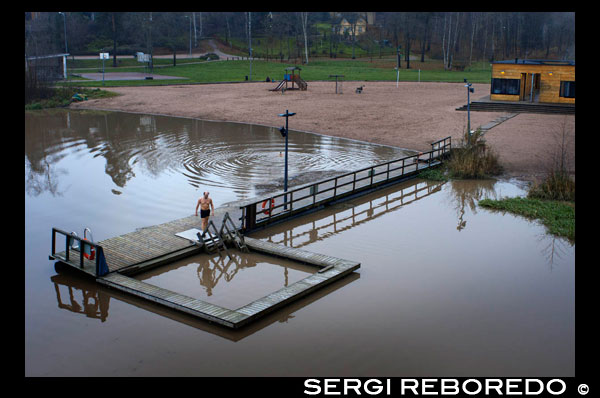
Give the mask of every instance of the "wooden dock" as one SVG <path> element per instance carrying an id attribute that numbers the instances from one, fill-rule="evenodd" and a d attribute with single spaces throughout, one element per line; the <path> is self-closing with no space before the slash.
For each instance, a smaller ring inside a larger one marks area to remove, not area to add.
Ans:
<path id="1" fill-rule="evenodd" d="M 49 256 L 96 278 L 96 282 L 115 289 L 230 328 L 238 328 L 283 306 L 347 275 L 360 267 L 360 263 L 245 237 L 245 245 L 251 250 L 315 266 L 315 272 L 302 280 L 237 309 L 229 309 L 137 280 L 132 275 L 192 255 L 201 253 L 202 249 L 193 242 L 174 235 L 186 229 L 197 227 L 200 218 L 194 216 L 190 216 L 151 227 L 141 228 L 133 232 L 95 243 L 98 252 L 103 251 L 108 267 L 108 272 L 103 275 L 97 275 L 97 263 L 77 255 L 67 260 L 65 250 Z M 79 264 L 82 258 L 83 267 Z"/>
<path id="2" fill-rule="evenodd" d="M 295 187 L 286 191 L 275 192 L 266 197 L 250 199 L 240 204 L 242 211 L 242 229 L 244 233 L 250 232 L 307 212 L 317 210 L 325 206 L 379 189 L 415 177 L 424 170 L 440 165 L 443 158 L 449 154 L 451 149 L 451 136 L 431 143 L 432 150 L 425 152 L 420 152 L 412 155 L 371 166 L 323 180 Z"/>
<path id="3" fill-rule="evenodd" d="M 313 265 L 318 269 L 315 273 L 289 286 L 283 288 L 237 309 L 228 309 L 155 286 L 117 272 L 113 272 L 105 276 L 97 278 L 97 282 L 102 284 L 200 318 L 232 328 L 238 328 L 283 306 L 290 302 L 306 295 L 319 288 L 347 275 L 360 267 L 360 263 L 288 247 L 245 237 L 246 245 L 253 250 Z"/>
<path id="4" fill-rule="evenodd" d="M 141 228 L 129 233 L 97 242 L 89 242 L 60 229 L 52 228 L 51 258 L 94 277 L 99 283 L 191 315 L 232 328 L 238 328 L 358 269 L 359 263 L 247 237 L 243 239 L 247 249 L 315 266 L 315 272 L 302 280 L 237 309 L 224 308 L 137 280 L 132 275 L 205 251 L 196 241 L 182 238 L 182 233 L 199 227 L 201 221 L 198 216 L 192 215 L 162 224 Z M 317 209 L 321 206 L 338 202 L 416 176 L 421 170 L 438 165 L 451 148 L 450 137 L 432 143 L 432 150 L 303 186 L 262 199 L 217 209 L 211 219 L 217 231 L 221 228 L 225 213 L 229 215 L 233 223 L 240 221 L 239 231 L 246 233 L 254 229 Z M 93 260 L 85 257 L 82 250 L 73 249 L 74 244 L 89 249 L 95 249 L 96 255 Z M 64 235 L 64 251 L 56 252 L 57 235 Z M 266 211 L 260 207 L 262 203 L 270 204 Z"/>

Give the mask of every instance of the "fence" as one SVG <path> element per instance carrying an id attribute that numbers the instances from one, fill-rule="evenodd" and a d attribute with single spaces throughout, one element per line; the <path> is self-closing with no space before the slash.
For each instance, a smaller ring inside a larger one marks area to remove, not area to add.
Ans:
<path id="1" fill-rule="evenodd" d="M 84 260 L 84 253 L 86 250 L 86 246 L 95 251 L 95 263 L 94 272 L 95 276 L 102 276 L 108 273 L 108 268 L 102 247 L 87 240 L 85 240 L 72 233 L 71 233 L 52 227 L 52 239 L 50 259 L 56 259 L 79 266 L 79 268 L 84 269 L 87 261 L 93 261 L 91 260 Z M 56 253 L 56 234 L 58 233 L 65 236 L 65 252 Z M 70 252 L 72 251 L 78 252 L 79 261 L 78 263 L 70 258 Z"/>
<path id="2" fill-rule="evenodd" d="M 242 212 L 242 229 L 247 232 L 259 227 L 331 202 L 336 201 L 359 192 L 364 191 L 414 175 L 423 170 L 439 164 L 441 158 L 447 155 L 451 149 L 451 137 L 447 137 L 431 144 L 432 150 L 379 164 L 306 185 L 301 186 L 285 192 L 278 193 L 264 199 L 250 202 L 241 206 Z"/>

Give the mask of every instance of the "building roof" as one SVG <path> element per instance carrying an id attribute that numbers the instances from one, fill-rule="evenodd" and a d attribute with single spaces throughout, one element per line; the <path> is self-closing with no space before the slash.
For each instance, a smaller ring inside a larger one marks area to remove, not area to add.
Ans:
<path id="1" fill-rule="evenodd" d="M 514 58 L 516 59 L 499 61 L 494 61 L 493 64 L 513 64 L 534 65 L 570 65 L 575 66 L 575 60 L 552 60 L 530 59 L 524 59 Z"/>

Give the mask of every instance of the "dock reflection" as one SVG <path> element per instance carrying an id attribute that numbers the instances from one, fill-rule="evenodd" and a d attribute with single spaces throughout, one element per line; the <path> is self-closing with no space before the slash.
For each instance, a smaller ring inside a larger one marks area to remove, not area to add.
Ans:
<path id="1" fill-rule="evenodd" d="M 257 265 L 267 263 L 277 266 L 282 269 L 282 283 L 280 287 L 288 287 L 290 283 L 289 276 L 290 269 L 309 274 L 315 273 L 318 269 L 312 266 L 292 261 L 285 261 L 279 260 L 274 263 L 272 257 L 257 253 L 243 253 L 234 249 L 228 249 L 227 254 L 223 253 L 219 254 L 201 254 L 190 257 L 135 275 L 138 280 L 145 281 L 158 276 L 165 275 L 179 269 L 193 265 L 196 267 L 196 273 L 199 283 L 205 291 L 207 296 L 212 296 L 214 290 L 220 282 L 228 283 L 233 281 L 236 275 L 242 270 L 257 267 Z"/>
<path id="2" fill-rule="evenodd" d="M 296 312 L 360 278 L 360 274 L 354 273 L 336 281 L 265 316 L 238 329 L 232 329 L 200 319 L 184 313 L 173 310 L 147 300 L 112 289 L 106 287 L 96 283 L 90 278 L 82 278 L 82 275 L 57 263 L 56 268 L 57 274 L 50 278 L 54 285 L 57 292 L 57 300 L 59 308 L 92 318 L 99 319 L 104 322 L 109 320 L 109 307 L 112 299 L 143 309 L 195 328 L 235 342 L 239 341 L 263 329 L 276 322 L 285 323 L 291 320 Z M 119 311 L 132 311 L 132 309 L 119 307 Z M 66 296 L 68 296 L 69 303 L 64 303 Z"/>
<path id="3" fill-rule="evenodd" d="M 426 197 L 436 192 L 440 191 L 445 182 L 413 179 L 388 188 L 337 204 L 319 211 L 252 234 L 253 237 L 266 240 L 273 243 L 299 248 L 328 238 L 360 225 L 376 219 L 387 213 L 393 212 L 406 205 Z"/>
<path id="4" fill-rule="evenodd" d="M 99 319 L 104 323 L 108 317 L 108 313 L 110 296 L 98 290 L 95 283 L 79 276 L 75 276 L 65 273 L 66 267 L 57 262 L 55 268 L 58 273 L 50 278 L 54 285 L 58 308 L 68 310 L 75 313 L 82 314 L 89 318 Z"/>

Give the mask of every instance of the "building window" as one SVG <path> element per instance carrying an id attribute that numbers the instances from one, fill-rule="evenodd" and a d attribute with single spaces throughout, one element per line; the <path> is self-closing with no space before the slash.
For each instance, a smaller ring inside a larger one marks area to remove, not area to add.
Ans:
<path id="1" fill-rule="evenodd" d="M 520 79 L 506 79 L 492 78 L 491 94 L 520 95 Z"/>
<path id="2" fill-rule="evenodd" d="M 560 84 L 560 97 L 571 98 L 575 98 L 575 81 L 561 81 Z"/>

